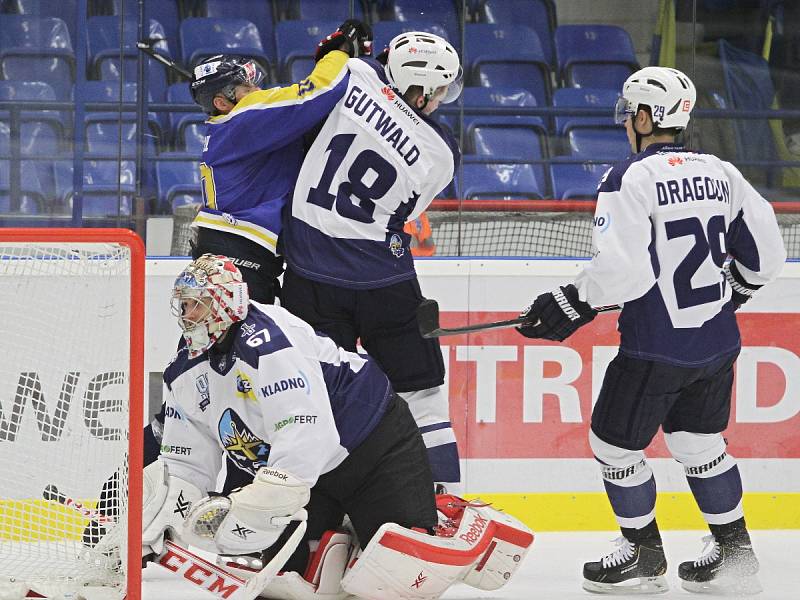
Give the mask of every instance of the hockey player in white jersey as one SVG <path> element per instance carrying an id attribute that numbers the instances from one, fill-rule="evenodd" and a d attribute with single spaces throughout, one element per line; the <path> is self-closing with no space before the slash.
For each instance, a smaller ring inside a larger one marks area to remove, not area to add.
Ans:
<path id="1" fill-rule="evenodd" d="M 292 531 L 289 522 L 308 519 L 303 540 L 263 596 L 282 598 L 343 598 L 349 593 L 364 598 L 435 598 L 457 580 L 485 590 L 505 585 L 534 539 L 525 525 L 491 508 L 447 496 L 440 507 L 451 522 L 444 528 L 438 518 L 432 478 L 422 438 L 405 401 L 394 392 L 386 376 L 369 356 L 344 350 L 280 307 L 248 302 L 247 286 L 230 258 L 206 254 L 193 261 L 175 281 L 172 306 L 183 330 L 183 345 L 163 375 L 168 391 L 160 459 L 145 468 L 143 511 L 143 557 L 161 553 L 165 534 L 217 554 L 242 555 L 280 546 Z M 225 455 L 253 481 L 227 495 L 211 494 Z M 351 534 L 340 529 L 346 514 L 362 550 L 356 561 Z"/>
<path id="2" fill-rule="evenodd" d="M 395 389 L 407 400 L 424 438 L 436 482 L 460 482 L 457 445 L 450 421 L 448 401 L 442 390 L 445 369 L 438 340 L 421 338 L 415 312 L 422 298 L 410 249 L 410 236 L 402 230 L 406 221 L 416 218 L 449 183 L 461 156 L 453 137 L 429 117 L 441 104 L 457 99 L 462 86 L 460 60 L 454 48 L 445 40 L 429 33 L 411 32 L 395 36 L 382 56 L 385 61 L 366 58 L 350 59 L 347 90 L 326 121 L 304 161 L 281 238 L 282 248 L 287 262 L 282 305 L 349 350 L 355 350 L 358 340 L 388 375 Z"/>
<path id="3" fill-rule="evenodd" d="M 692 152 L 675 142 L 677 134 L 687 126 L 697 93 L 689 77 L 674 69 L 648 66 L 627 78 L 617 108 L 617 121 L 625 126 L 634 156 L 608 170 L 599 185 L 593 236 L 597 252 L 574 282 L 539 296 L 526 312 L 530 322 L 518 329 L 524 336 L 562 341 L 595 316 L 594 306 L 622 305 L 618 326 L 621 336 L 619 352 L 608 367 L 591 419 L 590 444 L 600 466 L 605 488 L 623 534 L 615 552 L 584 566 L 584 589 L 599 593 L 665 591 L 667 563 L 655 517 L 656 484 L 643 452 L 661 426 L 671 455 L 684 466 L 688 484 L 711 531 L 707 553 L 696 560 L 681 563 L 677 574 L 688 591 L 758 592 L 758 565 L 745 524 L 742 506 L 742 484 L 735 458 L 728 454 L 722 433 L 729 420 L 734 363 L 742 345 L 734 311 L 780 273 L 786 254 L 773 209 L 734 166 L 712 155 Z"/>

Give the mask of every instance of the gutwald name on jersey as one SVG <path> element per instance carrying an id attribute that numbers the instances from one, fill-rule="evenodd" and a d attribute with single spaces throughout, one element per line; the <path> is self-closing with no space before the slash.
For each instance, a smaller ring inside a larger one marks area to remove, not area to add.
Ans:
<path id="1" fill-rule="evenodd" d="M 355 84 L 348 92 L 343 106 L 349 109 L 357 116 L 364 119 L 366 123 L 370 124 L 399 154 L 407 165 L 411 166 L 419 159 L 420 153 L 419 148 L 413 143 L 410 148 L 406 148 L 409 141 L 409 137 L 391 116 L 366 92 Z M 395 99 L 395 105 L 400 109 L 400 105 Z M 371 122 L 376 115 L 381 115 L 375 118 L 374 124 Z M 409 110 L 403 107 L 404 111 Z M 417 123 L 420 121 L 415 118 Z"/>

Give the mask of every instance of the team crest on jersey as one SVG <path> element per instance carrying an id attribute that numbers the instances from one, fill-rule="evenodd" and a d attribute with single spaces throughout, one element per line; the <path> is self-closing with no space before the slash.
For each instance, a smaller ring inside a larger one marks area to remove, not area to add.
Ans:
<path id="1" fill-rule="evenodd" d="M 397 234 L 393 234 L 389 241 L 389 248 L 391 252 L 396 258 L 400 258 L 405 254 L 405 250 L 403 247 L 403 243 L 401 237 Z"/>
<path id="2" fill-rule="evenodd" d="M 237 371 L 236 376 L 236 397 L 248 400 L 256 401 L 256 397 L 253 388 L 252 383 L 246 375 Z"/>
<path id="3" fill-rule="evenodd" d="M 259 468 L 266 466 L 270 450 L 270 445 L 263 441 L 251 431 L 236 412 L 229 408 L 221 416 L 218 426 L 218 431 L 221 442 L 227 454 L 239 468 L 253 475 Z"/>

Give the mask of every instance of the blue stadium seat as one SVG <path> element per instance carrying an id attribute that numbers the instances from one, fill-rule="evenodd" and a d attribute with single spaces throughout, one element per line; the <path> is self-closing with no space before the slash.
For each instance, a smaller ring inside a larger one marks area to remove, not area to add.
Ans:
<path id="1" fill-rule="evenodd" d="M 277 50 L 278 72 L 281 81 L 299 81 L 309 74 L 313 68 L 313 57 L 315 53 L 317 44 L 322 38 L 336 30 L 341 23 L 334 21 L 281 21 L 275 25 L 275 38 Z M 296 67 L 293 63 L 298 63 Z"/>
<path id="2" fill-rule="evenodd" d="M 135 167 L 133 161 L 96 160 L 87 160 L 83 162 L 84 180 L 82 213 L 84 217 L 106 217 L 120 215 L 127 216 L 131 215 L 132 201 L 135 190 Z M 53 166 L 56 193 L 66 213 L 71 213 L 73 200 L 73 163 L 69 161 L 56 161 Z"/>
<path id="3" fill-rule="evenodd" d="M 92 78 L 107 81 L 137 81 L 139 51 L 136 47 L 138 35 L 138 25 L 136 19 L 130 16 L 98 16 L 87 19 L 87 46 L 89 57 L 89 66 Z M 154 102 L 164 102 L 167 81 L 166 67 L 148 56 L 146 62 L 148 93 Z M 163 27 L 157 21 L 150 19 L 148 26 L 148 37 L 166 40 L 153 45 L 156 51 L 166 56 L 171 56 Z M 119 65 L 120 45 L 122 45 L 123 67 Z M 123 22 L 122 40 L 120 40 L 120 17 Z"/>
<path id="4" fill-rule="evenodd" d="M 505 123 L 495 121 L 488 123 L 477 121 L 470 126 L 467 136 L 469 147 L 476 155 L 493 157 L 498 162 L 509 159 L 542 160 L 547 157 L 546 139 L 541 129 L 518 125 L 512 121 Z M 541 191 L 545 193 L 546 187 L 545 167 L 542 163 L 531 165 L 535 177 Z"/>
<path id="5" fill-rule="evenodd" d="M 45 209 L 45 197 L 38 174 L 33 164 L 27 161 L 20 161 L 20 189 L 16 196 L 18 205 L 12 208 L 10 161 L 0 158 L 0 213 L 6 214 L 10 213 L 28 215 L 38 215 Z M 3 155 L 2 142 L 0 140 L 0 155 Z M 2 136 L 2 124 L 0 124 L 0 139 Z"/>
<path id="6" fill-rule="evenodd" d="M 461 197 L 468 199 L 541 199 L 543 186 L 538 182 L 530 164 L 474 163 L 465 158 L 461 173 L 458 179 L 461 189 Z"/>
<path id="7" fill-rule="evenodd" d="M 188 154 L 192 154 L 198 157 L 202 155 L 205 141 L 206 127 L 204 118 L 193 121 L 184 121 L 176 139 L 176 147 L 183 150 Z"/>
<path id="8" fill-rule="evenodd" d="M 403 22 L 426 21 L 435 23 L 444 29 L 447 34 L 447 38 L 451 40 L 458 40 L 460 36 L 460 30 L 458 12 L 456 8 L 456 3 L 452 0 L 386 0 L 379 16 L 384 20 L 391 20 Z"/>
<path id="9" fill-rule="evenodd" d="M 555 30 L 555 45 L 559 76 L 569 87 L 598 87 L 619 90 L 627 76 L 639 68 L 631 38 L 626 30 L 621 27 L 610 25 L 560 25 Z"/>
<path id="10" fill-rule="evenodd" d="M 88 111 L 84 117 L 86 122 L 97 120 L 104 121 L 116 119 L 118 114 L 128 122 L 136 120 L 136 111 L 124 111 L 120 113 L 115 105 L 120 101 L 120 81 L 86 81 L 81 84 L 85 102 L 96 103 L 109 103 L 109 111 Z M 135 103 L 137 99 L 137 84 L 133 82 L 122 82 L 122 101 L 128 103 Z M 150 130 L 156 137 L 160 139 L 161 123 L 153 112 L 148 112 L 146 122 Z M 73 93 L 74 100 L 79 86 L 75 86 Z"/>
<path id="11" fill-rule="evenodd" d="M 564 135 L 571 129 L 575 127 L 620 127 L 614 123 L 613 116 L 614 105 L 619 95 L 618 91 L 608 89 L 588 88 L 561 88 L 554 91 L 553 96 L 553 106 L 559 108 L 601 108 L 607 110 L 608 116 L 596 116 L 560 115 L 555 117 L 555 132 L 559 135 Z"/>
<path id="12" fill-rule="evenodd" d="M 156 164 L 156 178 L 159 202 L 166 206 L 170 206 L 173 210 L 178 206 L 189 204 L 202 204 L 202 199 L 199 160 L 159 160 Z M 170 153 L 168 156 L 180 157 L 182 155 Z"/>
<path id="13" fill-rule="evenodd" d="M 572 156 L 603 160 L 621 160 L 627 158 L 632 152 L 625 130 L 620 127 L 613 129 L 573 128 L 568 132 L 567 137 Z"/>
<path id="14" fill-rule="evenodd" d="M 607 164 L 593 164 L 560 162 L 558 156 L 551 160 L 550 171 L 554 198 L 563 200 L 572 199 L 594 199 L 597 194 L 597 187 L 602 177 L 611 165 Z"/>
<path id="15" fill-rule="evenodd" d="M 0 102 L 7 101 L 22 103 L 29 101 L 47 102 L 56 100 L 55 92 L 51 86 L 45 82 L 31 81 L 0 81 Z M 64 136 L 64 125 L 69 121 L 60 111 L 52 110 L 32 110 L 30 111 L 21 111 L 20 115 L 21 121 L 36 121 L 45 122 L 53 128 L 60 138 Z M 9 111 L 0 111 L 0 119 L 8 121 L 10 117 Z"/>
<path id="16" fill-rule="evenodd" d="M 75 75 L 75 60 L 68 28 L 63 20 L 56 18 L 41 18 L 18 15 L 0 15 L 0 73 L 2 79 L 13 80 L 43 81 L 52 86 L 59 100 L 67 100 Z"/>
<path id="17" fill-rule="evenodd" d="M 52 156 L 59 152 L 61 139 L 57 131 L 49 123 L 42 121 L 25 121 L 20 123 L 19 152 L 21 157 Z M 8 121 L 0 121 L 0 156 L 11 157 L 11 129 Z"/>
<path id="18" fill-rule="evenodd" d="M 124 114 L 119 118 L 118 114 L 102 115 L 98 113 L 85 120 L 86 152 L 93 158 L 114 158 L 121 154 L 123 158 L 132 159 L 136 157 L 137 132 L 137 124 L 135 116 L 128 116 Z M 145 156 L 155 156 L 158 139 L 153 133 L 148 131 L 145 137 L 145 145 L 144 152 Z"/>
<path id="19" fill-rule="evenodd" d="M 452 41 L 444 28 L 440 25 L 432 21 L 418 21 L 380 21 L 373 24 L 374 44 L 376 55 L 382 51 L 395 36 L 411 31 L 421 31 L 431 33 Z"/>
<path id="20" fill-rule="evenodd" d="M 6 0 L 6 8 L 5 12 L 35 17 L 55 17 L 64 21 L 68 28 L 71 40 L 77 40 L 76 21 L 77 23 L 77 8 L 78 4 L 77 0 Z"/>
<path id="21" fill-rule="evenodd" d="M 507 114 L 489 115 L 478 115 L 471 109 L 488 109 L 506 107 L 537 107 L 537 101 L 528 90 L 516 87 L 499 87 L 493 88 L 477 86 L 464 88 L 457 104 L 450 105 L 463 110 L 463 123 L 464 131 L 468 130 L 471 124 L 476 120 L 486 123 L 496 119 L 503 123 L 508 123 L 512 118 L 519 125 L 526 125 L 533 128 L 545 129 L 544 121 L 538 116 L 524 116 Z M 439 120 L 447 125 L 454 132 L 459 130 L 459 114 L 445 114 L 441 110 L 434 114 L 440 115 Z"/>
<path id="22" fill-rule="evenodd" d="M 187 81 L 169 85 L 167 92 L 167 102 L 170 104 L 183 104 L 195 106 L 196 112 L 171 112 L 167 113 L 167 121 L 170 139 L 180 148 L 183 147 L 183 140 L 185 135 L 183 130 L 187 127 L 191 127 L 195 129 L 204 129 L 204 123 L 207 117 L 193 101 Z"/>
<path id="23" fill-rule="evenodd" d="M 523 87 L 531 92 L 539 105 L 546 106 L 550 104 L 550 71 L 548 61 L 542 50 L 537 34 L 526 26 L 516 25 L 467 24 L 465 28 L 465 50 L 468 60 L 465 71 L 470 74 L 468 79 L 472 84 L 487 87 Z"/>
<path id="24" fill-rule="evenodd" d="M 555 53 L 553 43 L 555 24 L 555 8 L 551 0 L 485 0 L 478 8 L 478 15 L 481 22 L 505 25 L 515 24 L 530 27 L 537 33 L 545 56 L 551 68 L 555 67 Z"/>
<path id="25" fill-rule="evenodd" d="M 775 95 L 775 90 L 769 65 L 760 55 L 736 47 L 724 40 L 719 40 L 718 44 L 725 86 L 726 98 L 729 108 L 741 110 L 767 110 L 772 107 Z M 775 160 L 778 156 L 773 133 L 766 119 L 737 119 L 732 121 L 736 144 L 736 158 L 743 161 L 760 160 Z M 772 184 L 781 171 L 769 169 L 766 173 L 768 186 Z"/>
<path id="26" fill-rule="evenodd" d="M 249 20 L 234 18 L 193 18 L 184 19 L 180 24 L 179 33 L 182 55 L 187 66 L 192 67 L 207 57 L 219 54 L 227 54 L 250 57 L 261 65 L 265 73 L 269 75 L 272 62 L 263 47 L 258 27 Z"/>
<path id="27" fill-rule="evenodd" d="M 162 25 L 170 53 L 174 59 L 180 62 L 178 38 L 178 28 L 180 20 L 179 4 L 181 0 L 158 0 L 145 2 L 146 18 L 154 20 Z M 119 16 L 123 9 L 126 16 L 138 16 L 139 8 L 138 2 L 129 0 L 111 0 L 111 14 Z"/>
<path id="28" fill-rule="evenodd" d="M 275 62 L 275 44 L 273 32 L 274 26 L 271 4 L 264 0 L 206 0 L 206 16 L 212 18 L 234 18 L 247 20 L 253 23 L 257 28 L 260 36 L 262 48 L 272 64 Z M 336 17 L 330 16 L 325 18 L 332 19 Z"/>
<path id="29" fill-rule="evenodd" d="M 288 12 L 291 18 L 297 20 L 330 20 L 330 19 L 342 21 L 351 18 L 349 2 L 330 2 L 330 0 L 294 0 L 289 3 Z M 364 21 L 364 11 L 361 0 L 354 0 L 352 17 Z"/>

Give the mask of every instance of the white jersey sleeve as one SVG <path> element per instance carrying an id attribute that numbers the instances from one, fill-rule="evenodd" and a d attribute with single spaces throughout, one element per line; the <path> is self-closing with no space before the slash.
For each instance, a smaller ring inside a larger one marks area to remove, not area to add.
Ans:
<path id="1" fill-rule="evenodd" d="M 169 383 L 164 411 L 165 416 L 161 450 L 161 458 L 167 465 L 170 473 L 192 483 L 206 493 L 214 489 L 217 476 L 221 468 L 222 460 L 222 451 L 217 440 L 212 436 L 202 416 L 202 382 L 208 382 L 207 362 L 203 362 L 189 368 L 185 373 L 186 376 Z M 177 360 L 186 360 L 186 352 L 184 347 Z"/>
<path id="2" fill-rule="evenodd" d="M 651 239 L 650 209 L 642 192 L 643 182 L 637 179 L 636 174 L 631 172 L 624 188 L 603 190 L 598 193 L 593 232 L 593 243 L 596 250 L 593 258 L 576 279 L 575 284 L 579 291 L 580 299 L 595 307 L 621 304 L 640 297 L 654 285 L 655 278 L 648 249 Z"/>

